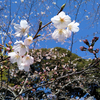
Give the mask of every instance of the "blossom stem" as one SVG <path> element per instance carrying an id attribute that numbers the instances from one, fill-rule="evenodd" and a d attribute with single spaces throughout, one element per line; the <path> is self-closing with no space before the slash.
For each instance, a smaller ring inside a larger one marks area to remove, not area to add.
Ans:
<path id="1" fill-rule="evenodd" d="M 37 35 L 39 32 L 41 30 L 45 27 L 52 23 L 52 21 L 49 22 L 40 28 L 40 26 L 38 29 L 34 37 L 33 36 L 33 40 L 38 37 L 37 36 Z M 62 6 L 60 10 L 57 14 L 57 15 L 64 9 L 65 5 L 64 3 L 63 8 Z"/>

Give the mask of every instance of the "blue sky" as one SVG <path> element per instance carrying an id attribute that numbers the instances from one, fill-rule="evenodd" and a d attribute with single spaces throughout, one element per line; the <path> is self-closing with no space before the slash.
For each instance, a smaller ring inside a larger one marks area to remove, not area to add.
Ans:
<path id="1" fill-rule="evenodd" d="M 32 14 L 30 15 L 29 22 L 32 24 L 30 25 L 34 25 L 34 26 L 30 28 L 30 32 L 34 35 L 36 32 L 36 31 L 38 28 L 39 21 L 40 19 L 42 21 L 43 25 L 44 25 L 51 20 L 52 17 L 55 16 L 60 9 L 61 6 L 65 3 L 66 3 L 66 5 L 64 9 L 64 12 L 70 16 L 72 20 L 72 21 L 76 19 L 77 20 L 75 21 L 80 23 L 79 29 L 80 27 L 80 31 L 75 34 L 74 37 L 74 41 L 73 48 L 72 52 L 75 53 L 84 58 L 92 58 L 94 57 L 93 54 L 92 54 L 88 52 L 84 52 L 80 51 L 79 47 L 81 46 L 85 46 L 88 47 L 81 41 L 84 39 L 88 39 L 90 43 L 91 41 L 94 36 L 98 36 L 99 37 L 100 30 L 99 27 L 100 27 L 99 22 L 99 17 L 100 7 L 99 0 L 94 1 L 96 2 L 85 0 L 77 0 L 73 2 L 73 0 L 46 0 L 41 0 L 45 2 L 40 3 L 38 2 L 34 2 L 33 7 L 31 10 Z M 13 17 L 15 23 L 19 23 L 21 19 L 26 19 L 28 18 L 26 14 L 30 13 L 28 11 L 29 9 L 27 8 L 31 7 L 32 2 L 28 2 L 33 0 L 29 0 L 27 3 L 27 0 L 24 0 L 24 3 L 20 3 L 22 2 L 19 0 L 12 0 L 11 7 L 11 18 L 13 21 Z M 36 43 L 40 45 L 36 45 L 36 48 L 49 48 L 60 47 L 64 48 L 69 49 L 71 44 L 68 42 L 72 39 L 70 37 L 69 40 L 68 38 L 64 44 L 63 44 L 52 39 L 48 40 L 46 40 Z M 8 17 L 3 20 L 5 24 L 6 23 L 7 25 L 7 19 L 8 21 L 10 17 L 9 16 L 9 12 L 3 12 L 4 16 L 8 16 Z M 99 39 L 94 47 L 95 48 L 100 48 L 99 44 L 100 40 Z M 10 0 L 7 3 L 8 8 L 7 6 L 5 10 L 5 11 L 9 11 L 9 7 L 8 5 L 10 4 Z M 40 31 L 39 34 L 43 35 L 43 33 L 47 34 L 46 31 Z M 12 24 L 11 28 L 12 27 L 9 31 L 12 29 L 12 30 L 13 35 L 15 31 Z M 4 5 L 4 0 L 0 0 L 0 4 L 3 5 Z M 18 13 L 16 17 L 14 18 L 14 16 L 16 13 L 16 12 Z M 45 14 L 40 15 L 41 12 L 45 12 Z M 54 29 L 53 27 L 51 30 L 51 34 L 54 30 Z M 9 39 L 8 36 L 6 41 L 7 43 Z M 99 56 L 100 52 L 99 54 L 98 52 L 98 58 Z M 12 39 L 15 41 L 15 38 Z M 18 10 L 19 8 L 20 6 L 20 10 Z M 27 7 L 26 8 L 25 10 L 25 6 Z M 26 5 L 25 5 L 26 2 L 27 5 Z M 5 26 L 4 29 L 6 29 Z M 45 30 L 47 28 L 46 26 Z M 96 33 L 95 34 L 95 35 L 92 34 Z M 77 13 L 77 18 L 76 16 Z M 20 20 L 19 18 L 20 15 Z M 96 10 L 97 8 L 97 12 Z M 39 20 L 37 20 L 38 18 Z M 50 10 L 47 10 L 48 9 Z M 34 15 L 36 16 L 33 16 Z M 50 35 L 50 32 L 49 33 Z"/>

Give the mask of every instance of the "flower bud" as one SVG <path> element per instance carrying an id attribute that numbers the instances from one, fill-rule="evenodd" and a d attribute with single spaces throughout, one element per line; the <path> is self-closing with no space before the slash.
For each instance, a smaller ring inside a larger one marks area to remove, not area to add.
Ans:
<path id="1" fill-rule="evenodd" d="M 83 40 L 84 43 L 89 46 L 89 43 L 87 39 Z"/>
<path id="2" fill-rule="evenodd" d="M 65 9 L 64 8 L 66 5 L 66 3 L 62 5 L 61 8 L 61 9 Z"/>
<path id="3" fill-rule="evenodd" d="M 91 46 L 88 48 L 93 49 L 93 47 Z"/>
<path id="4" fill-rule="evenodd" d="M 93 53 L 93 47 L 91 45 L 88 49 L 89 52 L 92 53 Z"/>
<path id="5" fill-rule="evenodd" d="M 86 51 L 87 47 L 86 49 L 84 46 L 81 46 L 80 49 L 82 51 Z"/>
<path id="6" fill-rule="evenodd" d="M 100 37 L 95 37 L 92 39 L 92 43 L 96 42 L 99 38 Z"/>
<path id="7" fill-rule="evenodd" d="M 40 29 L 42 25 L 42 21 L 40 21 L 39 25 L 39 29 Z"/>
<path id="8" fill-rule="evenodd" d="M 8 47 L 5 49 L 8 51 L 11 49 Z"/>
<path id="9" fill-rule="evenodd" d="M 9 41 L 8 44 L 11 45 L 12 43 L 12 41 Z"/>
<path id="10" fill-rule="evenodd" d="M 96 50 L 96 53 L 100 52 L 99 51 L 98 47 Z"/>
<path id="11" fill-rule="evenodd" d="M 8 44 L 6 43 L 7 48 L 8 46 Z"/>

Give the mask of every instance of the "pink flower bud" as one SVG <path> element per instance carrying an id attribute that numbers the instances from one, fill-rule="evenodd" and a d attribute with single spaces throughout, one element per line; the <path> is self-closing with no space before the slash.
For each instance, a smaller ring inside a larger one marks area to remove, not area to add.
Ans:
<path id="1" fill-rule="evenodd" d="M 82 51 L 86 51 L 87 47 L 86 49 L 84 46 L 81 46 L 80 49 Z"/>
<path id="2" fill-rule="evenodd" d="M 89 46 L 89 43 L 87 39 L 83 40 L 84 43 Z"/>
<path id="3" fill-rule="evenodd" d="M 100 37 L 95 37 L 92 39 L 92 43 L 96 42 L 99 38 Z"/>
<path id="4" fill-rule="evenodd" d="M 90 46 L 88 49 L 89 52 L 92 53 L 93 53 L 93 48 Z"/>
<path id="5" fill-rule="evenodd" d="M 93 47 L 91 46 L 88 48 L 93 49 Z"/>
<path id="6" fill-rule="evenodd" d="M 11 45 L 12 43 L 12 41 L 9 41 L 8 44 Z"/>
<path id="7" fill-rule="evenodd" d="M 8 51 L 11 49 L 8 47 L 5 49 Z"/>
<path id="8" fill-rule="evenodd" d="M 100 52 L 99 51 L 99 49 L 96 49 L 96 53 Z"/>

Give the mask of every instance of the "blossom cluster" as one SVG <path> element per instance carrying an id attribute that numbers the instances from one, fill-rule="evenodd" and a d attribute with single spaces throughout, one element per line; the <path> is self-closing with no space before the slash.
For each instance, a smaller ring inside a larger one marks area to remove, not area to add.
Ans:
<path id="1" fill-rule="evenodd" d="M 89 51 L 89 52 L 94 54 L 95 56 L 97 52 L 98 54 L 99 50 L 98 48 L 94 50 L 93 47 L 94 49 L 94 44 L 96 43 L 99 38 L 100 37 L 94 37 L 91 42 L 91 45 L 87 39 L 86 39 L 82 41 L 89 47 L 87 48 L 83 46 L 80 47 L 81 52 L 82 51 L 87 51 L 85 50 Z"/>
<path id="2" fill-rule="evenodd" d="M 54 24 L 55 28 L 58 28 L 56 29 L 55 30 L 52 35 L 52 38 L 56 40 L 58 40 L 58 42 L 64 42 L 66 38 L 69 38 L 70 37 L 72 32 L 74 32 L 74 33 L 79 31 L 79 26 L 78 28 L 79 24 L 79 23 L 74 21 L 72 22 L 71 23 L 71 19 L 69 15 L 65 15 L 65 12 L 61 11 L 60 13 L 52 18 L 51 19 L 51 20 Z"/>
<path id="3" fill-rule="evenodd" d="M 30 36 L 28 36 L 28 37 L 24 39 L 24 43 L 22 40 L 18 41 L 15 42 L 13 48 L 12 46 L 13 51 L 9 53 L 8 52 L 8 56 L 10 56 L 10 59 L 9 59 L 11 62 L 12 63 L 18 62 L 17 63 L 19 70 L 22 70 L 29 71 L 30 65 L 33 64 L 34 60 L 34 58 L 28 54 L 29 52 L 29 45 L 33 42 L 33 38 Z M 28 24 L 26 20 L 21 20 L 20 25 L 19 24 L 15 24 L 14 28 L 15 28 L 16 31 L 15 36 L 18 37 L 27 36 L 29 31 L 30 26 Z"/>
<path id="4" fill-rule="evenodd" d="M 13 52 L 8 53 L 8 56 L 10 56 L 10 60 L 12 64 L 13 63 L 17 62 L 18 68 L 21 70 L 29 71 L 30 65 L 33 64 L 34 60 L 34 58 L 28 54 L 29 52 L 29 45 L 33 42 L 33 38 L 31 36 L 27 36 L 29 37 L 25 38 L 24 43 L 22 40 L 18 41 L 15 42 L 13 48 L 12 47 L 13 51 Z M 55 28 L 57 28 L 52 35 L 53 39 L 56 39 L 61 42 L 64 42 L 65 39 L 71 36 L 71 33 L 74 32 L 74 33 L 79 31 L 79 23 L 75 22 L 76 21 L 71 22 L 71 19 L 69 15 L 65 15 L 65 14 L 62 10 L 60 13 L 52 18 L 51 19 L 51 20 L 54 24 Z M 21 20 L 20 22 L 20 26 L 19 24 L 14 24 L 14 27 L 16 31 L 15 33 L 15 37 L 21 37 L 21 39 L 23 35 L 24 37 L 28 35 L 30 26 L 29 25 L 27 21 L 25 20 Z"/>

